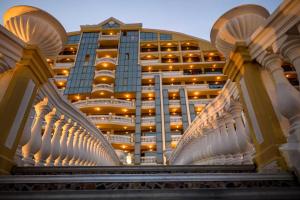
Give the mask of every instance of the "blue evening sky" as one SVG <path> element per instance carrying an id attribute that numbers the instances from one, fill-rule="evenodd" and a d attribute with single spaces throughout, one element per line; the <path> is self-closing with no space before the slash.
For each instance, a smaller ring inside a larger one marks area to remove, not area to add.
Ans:
<path id="1" fill-rule="evenodd" d="M 244 4 L 256 4 L 264 6 L 272 13 L 283 0 L 0 0 L 0 12 L 1 18 L 7 8 L 17 5 L 29 5 L 38 7 L 48 12 L 59 20 L 67 31 L 76 31 L 80 29 L 79 25 L 90 24 L 96 24 L 112 16 L 126 23 L 143 23 L 143 28 L 150 28 L 170 30 L 184 33 L 204 39 L 209 40 L 210 31 L 213 24 L 223 13 L 232 8 Z M 0 23 L 3 24 L 2 18 Z"/>

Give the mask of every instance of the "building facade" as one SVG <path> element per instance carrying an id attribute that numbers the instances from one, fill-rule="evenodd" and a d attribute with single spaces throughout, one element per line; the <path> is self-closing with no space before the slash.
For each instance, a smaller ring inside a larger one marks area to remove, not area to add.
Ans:
<path id="1" fill-rule="evenodd" d="M 55 73 L 54 81 L 60 91 L 96 125 L 113 145 L 124 164 L 166 164 L 168 156 L 175 147 L 181 136 L 196 116 L 207 104 L 219 94 L 227 78 L 222 72 L 225 61 L 223 56 L 207 41 L 181 33 L 163 30 L 147 29 L 142 27 L 141 23 L 131 24 L 126 24 L 114 18 L 110 18 L 96 25 L 82 25 L 80 31 L 68 33 L 68 39 L 63 50 L 57 57 L 47 60 Z"/>

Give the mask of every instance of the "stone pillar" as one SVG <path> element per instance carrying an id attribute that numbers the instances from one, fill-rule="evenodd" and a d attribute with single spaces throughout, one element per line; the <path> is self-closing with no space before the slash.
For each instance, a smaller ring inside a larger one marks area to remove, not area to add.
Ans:
<path id="1" fill-rule="evenodd" d="M 22 147 L 22 151 L 24 158 L 24 165 L 26 166 L 30 166 L 34 165 L 34 162 L 33 157 L 36 152 L 39 151 L 40 148 L 42 143 L 42 137 L 41 133 L 42 129 L 42 125 L 44 118 L 45 114 L 49 111 L 48 108 L 47 104 L 47 100 L 45 100 L 35 105 L 35 109 L 36 113 L 35 120 L 34 124 L 31 130 L 31 135 L 30 139 L 28 143 Z"/>
<path id="2" fill-rule="evenodd" d="M 54 121 L 56 120 L 55 117 L 55 110 L 51 111 L 53 112 L 48 113 L 45 117 L 46 124 L 44 132 L 42 138 L 42 142 L 40 150 L 34 155 L 35 161 L 35 165 L 40 166 L 44 166 L 47 158 L 50 154 L 51 152 L 51 135 L 53 128 Z"/>

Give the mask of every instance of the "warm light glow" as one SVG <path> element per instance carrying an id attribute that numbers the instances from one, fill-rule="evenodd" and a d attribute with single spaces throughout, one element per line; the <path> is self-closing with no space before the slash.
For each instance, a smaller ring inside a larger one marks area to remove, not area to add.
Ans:
<path id="1" fill-rule="evenodd" d="M 110 58 L 112 56 L 108 55 L 105 55 L 106 58 Z"/>
<path id="2" fill-rule="evenodd" d="M 76 99 L 79 100 L 80 98 L 79 94 L 78 96 L 77 94 Z"/>
<path id="3" fill-rule="evenodd" d="M 72 48 L 71 46 L 70 50 L 74 50 L 73 46 Z"/>
<path id="4" fill-rule="evenodd" d="M 122 128 L 124 128 L 126 131 L 127 127 L 126 126 Z"/>
<path id="5" fill-rule="evenodd" d="M 190 68 L 193 68 L 193 65 L 190 65 Z"/>
<path id="6" fill-rule="evenodd" d="M 122 109 L 123 112 L 127 112 L 129 110 L 127 109 Z"/>
<path id="7" fill-rule="evenodd" d="M 153 111 L 149 110 L 149 114 L 150 113 Z"/>
<path id="8" fill-rule="evenodd" d="M 63 84 L 63 82 L 58 82 L 58 83 L 61 87 Z"/>
<path id="9" fill-rule="evenodd" d="M 131 96 L 128 94 L 126 94 L 125 97 L 128 98 Z"/>
<path id="10" fill-rule="evenodd" d="M 151 45 L 152 44 L 147 44 L 147 47 L 150 47 Z"/>
<path id="11" fill-rule="evenodd" d="M 198 106 L 197 111 L 201 111 L 201 108 L 199 107 Z"/>
<path id="12" fill-rule="evenodd" d="M 188 42 L 185 44 L 190 45 L 190 43 Z"/>
<path id="13" fill-rule="evenodd" d="M 104 95 L 104 92 L 100 92 L 100 95 Z"/>
<path id="14" fill-rule="evenodd" d="M 189 56 L 193 56 L 193 54 L 189 54 Z"/>
<path id="15" fill-rule="evenodd" d="M 152 56 L 151 55 L 147 55 L 147 58 L 151 58 Z"/>
<path id="16" fill-rule="evenodd" d="M 217 80 L 220 80 L 222 78 L 219 76 L 218 75 Z"/>
<path id="17" fill-rule="evenodd" d="M 63 70 L 64 75 L 65 74 L 68 74 L 68 71 L 67 70 Z"/>
<path id="18" fill-rule="evenodd" d="M 168 57 L 172 57 L 172 54 L 169 54 Z"/>
<path id="19" fill-rule="evenodd" d="M 113 35 L 113 33 L 111 32 L 108 34 Z"/>
<path id="20" fill-rule="evenodd" d="M 103 66 L 106 67 L 109 65 L 107 63 L 103 63 Z"/>
<path id="21" fill-rule="evenodd" d="M 173 66 L 169 66 L 169 69 L 172 69 Z"/>
<path id="22" fill-rule="evenodd" d="M 105 81 L 107 80 L 107 78 L 103 78 L 100 80 Z"/>
<path id="23" fill-rule="evenodd" d="M 147 99 L 152 100 L 154 99 L 150 97 Z"/>
<path id="24" fill-rule="evenodd" d="M 216 66 L 216 64 L 213 64 L 212 67 L 215 68 Z"/>
<path id="25" fill-rule="evenodd" d="M 178 129 L 179 127 L 177 124 L 176 128 Z"/>
<path id="26" fill-rule="evenodd" d="M 173 112 L 176 112 L 177 110 L 178 109 L 173 109 Z"/>
<path id="27" fill-rule="evenodd" d="M 48 58 L 47 57 L 46 61 L 49 62 L 52 60 Z"/>
<path id="28" fill-rule="evenodd" d="M 174 81 L 176 79 L 172 78 L 171 81 Z"/>
<path id="29" fill-rule="evenodd" d="M 285 74 L 286 78 L 287 78 L 291 77 L 290 76 L 288 73 L 286 76 Z"/>
<path id="30" fill-rule="evenodd" d="M 149 145 L 149 148 L 152 149 L 152 145 Z"/>
<path id="31" fill-rule="evenodd" d="M 194 95 L 199 95 L 199 92 L 194 92 Z"/>
<path id="32" fill-rule="evenodd" d="M 196 81 L 198 79 L 194 78 L 193 77 L 193 81 Z"/>
<path id="33" fill-rule="evenodd" d="M 198 99 L 198 97 L 196 96 L 192 97 L 195 99 Z"/>
<path id="34" fill-rule="evenodd" d="M 149 66 L 148 69 L 149 70 L 153 69 Z"/>
<path id="35" fill-rule="evenodd" d="M 70 61 L 70 58 L 65 59 L 68 61 Z"/>
<path id="36" fill-rule="evenodd" d="M 100 111 L 100 108 L 98 107 L 95 108 L 96 111 Z"/>
<path id="37" fill-rule="evenodd" d="M 122 148 L 125 149 L 127 147 L 124 145 L 122 145 Z"/>
<path id="38" fill-rule="evenodd" d="M 151 78 L 150 80 L 149 78 L 149 82 L 152 82 Z"/>
<path id="39" fill-rule="evenodd" d="M 173 44 L 171 43 L 167 43 L 168 46 L 171 46 Z"/>
<path id="40" fill-rule="evenodd" d="M 174 94 L 173 92 L 173 96 L 176 96 L 175 92 Z"/>
<path id="41" fill-rule="evenodd" d="M 214 56 L 214 53 L 210 52 L 212 53 L 207 54 L 210 56 Z"/>
<path id="42" fill-rule="evenodd" d="M 152 97 L 152 94 L 150 93 L 147 95 L 150 97 Z"/>

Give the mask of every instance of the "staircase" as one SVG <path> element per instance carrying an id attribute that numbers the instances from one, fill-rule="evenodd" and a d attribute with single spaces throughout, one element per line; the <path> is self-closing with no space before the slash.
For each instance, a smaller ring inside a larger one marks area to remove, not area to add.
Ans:
<path id="1" fill-rule="evenodd" d="M 18 167 L 13 170 L 12 175 L 0 177 L 0 199 L 98 199 L 128 199 L 132 200 L 151 199 L 221 199 L 244 199 L 242 200 L 259 199 L 300 199 L 300 185 L 292 174 L 284 173 L 257 173 L 254 166 L 250 165 L 244 165 L 242 166 L 136 166 L 128 167 L 124 166 L 120 167 Z"/>

